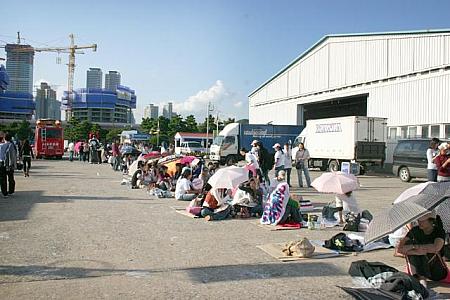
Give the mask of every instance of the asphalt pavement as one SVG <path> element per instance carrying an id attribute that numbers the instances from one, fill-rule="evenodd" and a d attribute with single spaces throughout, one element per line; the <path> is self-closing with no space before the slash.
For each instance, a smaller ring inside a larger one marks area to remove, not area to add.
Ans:
<path id="1" fill-rule="evenodd" d="M 187 202 L 149 197 L 144 190 L 132 190 L 120 184 L 122 176 L 107 165 L 91 165 L 86 163 L 51 160 L 34 160 L 29 179 L 16 173 L 17 189 L 14 195 L 6 199 L 0 197 L 0 299 L 7 299 L 351 299 L 336 286 L 352 286 L 351 279 L 347 272 L 351 262 L 360 259 L 382 261 L 392 266 L 403 268 L 404 260 L 394 257 L 392 249 L 326 259 L 289 262 L 279 262 L 255 247 L 262 244 L 288 241 L 304 237 L 314 240 L 327 239 L 340 231 L 336 229 L 318 230 L 271 231 L 258 227 L 256 219 L 234 219 L 217 222 L 206 222 L 202 219 L 192 219 L 176 213 L 173 207 L 187 206 Z M 388 205 L 404 190 L 413 185 L 388 176 L 369 176 L 360 176 L 362 187 L 355 194 L 361 207 L 375 213 Z M 311 189 L 297 189 L 295 173 L 293 177 L 294 192 L 300 193 L 318 207 L 335 199 L 330 195 L 322 195 Z M 317 177 L 321 173 L 312 171 L 312 178 Z"/>

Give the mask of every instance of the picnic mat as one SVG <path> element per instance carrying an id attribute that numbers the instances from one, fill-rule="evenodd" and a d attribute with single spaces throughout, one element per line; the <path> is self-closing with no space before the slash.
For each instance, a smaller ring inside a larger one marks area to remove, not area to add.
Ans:
<path id="1" fill-rule="evenodd" d="M 186 216 L 192 218 L 199 218 L 199 216 L 194 215 L 186 211 L 186 207 L 170 207 L 172 208 L 178 213 L 184 216 Z"/>
<path id="2" fill-rule="evenodd" d="M 325 258 L 336 257 L 340 255 L 337 251 L 331 250 L 323 247 L 316 244 L 311 241 L 311 243 L 315 246 L 315 250 L 312 257 L 307 258 L 296 256 L 286 256 L 282 251 L 282 250 L 286 243 L 274 243 L 256 246 L 259 249 L 265 252 L 275 258 L 283 262 L 288 261 L 302 260 L 315 259 L 320 259 Z"/>
<path id="3" fill-rule="evenodd" d="M 276 225 L 277 226 L 270 225 L 260 224 L 259 219 L 255 224 L 260 227 L 271 231 L 288 230 L 296 230 L 301 229 L 301 224 L 295 224 L 297 225 L 292 224 Z"/>

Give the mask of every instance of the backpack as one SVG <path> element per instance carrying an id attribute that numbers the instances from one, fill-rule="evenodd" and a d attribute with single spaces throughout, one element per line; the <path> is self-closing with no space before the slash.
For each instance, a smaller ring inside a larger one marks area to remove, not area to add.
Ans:
<path id="1" fill-rule="evenodd" d="M 329 204 L 327 205 L 325 205 L 322 210 L 322 218 L 329 221 L 337 221 L 337 220 L 334 215 L 338 210 L 334 207 Z"/>
<path id="2" fill-rule="evenodd" d="M 343 229 L 345 231 L 349 231 L 358 232 L 359 230 L 359 225 L 361 221 L 361 215 L 359 214 L 355 214 L 351 212 L 350 212 L 345 215 L 345 219 L 346 223 Z"/>
<path id="3" fill-rule="evenodd" d="M 341 251 L 352 252 L 358 252 L 363 250 L 363 246 L 359 240 L 353 240 L 348 237 L 345 233 L 338 233 L 330 239 L 325 241 L 324 243 L 324 247 L 329 249 Z"/>

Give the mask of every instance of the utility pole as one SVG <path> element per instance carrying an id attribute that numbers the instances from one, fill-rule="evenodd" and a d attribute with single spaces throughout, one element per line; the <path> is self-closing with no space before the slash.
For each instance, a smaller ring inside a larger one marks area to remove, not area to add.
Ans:
<path id="1" fill-rule="evenodd" d="M 160 124 L 159 119 L 158 117 L 157 126 L 157 143 L 156 147 L 160 146 L 159 145 L 159 141 L 160 129 Z"/>
<path id="2" fill-rule="evenodd" d="M 214 108 L 210 101 L 208 101 L 207 110 L 207 122 L 206 145 L 207 151 L 209 154 L 209 146 L 208 148 L 209 140 L 209 119 L 210 111 L 211 113 L 214 109 Z"/>

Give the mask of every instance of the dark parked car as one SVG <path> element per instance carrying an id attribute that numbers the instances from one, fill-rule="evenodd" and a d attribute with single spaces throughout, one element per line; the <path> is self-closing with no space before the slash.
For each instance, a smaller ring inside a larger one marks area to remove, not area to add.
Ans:
<path id="1" fill-rule="evenodd" d="M 405 182 L 409 182 L 413 178 L 427 178 L 427 161 L 426 152 L 428 148 L 430 143 L 430 139 L 409 139 L 407 140 L 400 140 L 397 145 L 394 151 L 393 160 L 393 169 L 392 171 L 394 175 L 399 176 L 400 179 Z"/>

